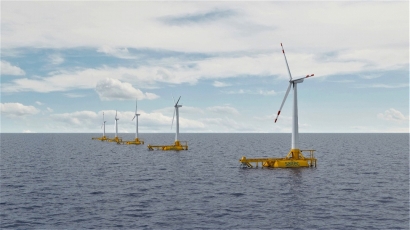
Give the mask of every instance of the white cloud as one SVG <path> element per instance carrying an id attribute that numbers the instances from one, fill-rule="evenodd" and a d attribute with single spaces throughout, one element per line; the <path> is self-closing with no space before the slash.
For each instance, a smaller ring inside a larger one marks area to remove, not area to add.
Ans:
<path id="1" fill-rule="evenodd" d="M 104 110 L 97 113 L 90 111 L 78 111 L 70 113 L 56 114 L 49 115 L 52 120 L 63 124 L 62 129 L 70 131 L 86 130 L 87 132 L 100 131 L 102 122 L 102 113 L 104 112 L 106 124 L 106 131 L 111 132 L 114 128 L 114 118 L 116 114 L 119 119 L 118 123 L 119 131 L 124 133 L 127 132 L 131 133 L 135 132 L 135 121 L 131 121 L 134 116 L 134 111 L 126 111 Z M 141 110 L 139 113 L 139 126 L 141 132 L 175 132 L 171 130 L 172 114 L 167 116 L 159 112 L 155 112 L 147 113 Z M 204 122 L 180 117 L 180 125 L 181 131 L 185 132 L 188 130 L 200 130 L 205 128 Z M 174 124 L 173 130 L 175 130 L 175 119 Z"/>
<path id="2" fill-rule="evenodd" d="M 56 121 L 62 122 L 70 125 L 79 126 L 86 126 L 97 122 L 97 120 L 99 121 L 98 117 L 96 113 L 91 111 L 78 111 L 72 113 L 54 114 L 50 115 L 50 118 Z"/>
<path id="3" fill-rule="evenodd" d="M 77 55 L 88 55 L 97 50 L 97 58 L 83 63 L 72 56 L 65 56 L 67 66 L 60 66 L 58 71 L 43 72 L 58 66 L 38 66 L 39 72 L 30 72 L 36 69 L 26 69 L 28 77 L 7 79 L 1 86 L 1 93 L 32 91 L 44 93 L 51 92 L 62 92 L 69 97 L 89 96 L 89 91 L 108 78 L 121 82 L 100 95 L 105 100 L 125 99 L 130 95 L 138 93 L 149 96 L 144 90 L 176 84 L 194 84 L 207 82 L 230 93 L 276 95 L 272 88 L 261 86 L 258 76 L 281 80 L 288 79 L 287 72 L 279 42 L 284 42 L 291 71 L 295 78 L 314 73 L 317 78 L 342 74 L 355 74 L 358 79 L 339 81 L 347 83 L 370 83 L 362 87 L 393 88 L 409 88 L 405 80 L 388 83 L 382 76 L 376 83 L 368 79 L 374 79 L 377 75 L 365 75 L 371 73 L 380 73 L 385 76 L 385 70 L 401 70 L 393 72 L 401 74 L 408 71 L 408 34 L 402 32 L 408 30 L 408 2 L 236 2 L 119 2 L 103 2 L 96 4 L 89 2 L 17 2 L 7 1 L 2 3 L 2 53 L 20 53 L 10 60 L 21 60 L 32 56 L 25 57 L 27 49 L 58 53 L 73 48 Z M 208 119 L 218 119 L 218 115 L 209 112 L 205 107 L 190 109 L 184 105 L 181 111 L 182 118 L 203 122 L 204 111 Z M 238 77 L 255 80 L 256 85 L 250 84 L 239 90 L 237 87 L 223 88 Z M 158 119 L 151 122 L 157 125 L 157 130 L 162 130 L 161 122 L 171 122 L 173 107 L 170 113 L 149 114 Z M 45 60 L 56 65 L 65 61 L 60 54 Z M 197 130 L 219 130 L 216 122 Z M 107 59 L 104 54 L 128 60 Z M 25 73 L 19 67 L 15 66 L 14 73 Z M 132 125 L 128 116 L 126 122 L 122 117 L 121 123 Z M 241 124 L 242 115 L 234 117 L 236 122 Z M 326 37 L 321 33 L 312 33 L 312 31 L 326 31 Z M 255 116 L 270 112 L 255 111 Z M 121 12 L 121 17 L 117 16 L 111 12 Z M 90 121 L 90 127 L 99 127 Z M 42 76 L 31 77 L 41 72 Z M 16 61 L 11 61 L 15 65 L 21 65 Z M 210 104 L 205 99 L 202 103 Z M 215 121 L 224 122 L 223 118 Z"/>
<path id="4" fill-rule="evenodd" d="M 144 111 L 140 112 L 141 116 L 140 117 L 140 123 L 142 126 L 149 127 L 156 127 L 153 129 L 157 130 L 161 130 L 164 131 L 171 132 L 171 128 L 172 120 L 173 113 L 166 113 L 170 115 L 164 115 L 163 113 L 156 111 L 150 113 L 142 112 Z M 183 128 L 184 129 L 194 130 L 197 129 L 202 129 L 205 127 L 204 123 L 196 120 L 186 118 L 181 116 L 181 112 L 180 114 L 180 124 L 181 132 Z M 174 119 L 173 126 L 173 130 L 175 130 L 175 121 Z"/>
<path id="5" fill-rule="evenodd" d="M 311 49 L 322 50 L 338 46 L 342 49 L 372 46 L 376 47 L 387 42 L 402 42 L 407 37 L 402 32 L 403 26 L 407 28 L 408 19 L 407 14 L 408 2 L 356 2 L 347 4 L 343 2 L 257 2 L 242 2 L 235 4 L 231 2 L 120 2 L 102 2 L 96 6 L 92 1 L 80 4 L 71 2 L 50 2 L 43 4 L 36 2 L 5 2 L 2 6 L 2 43 L 3 48 L 28 46 L 45 47 L 104 47 L 137 47 L 200 52 L 216 52 L 237 50 L 240 46 L 243 50 L 254 49 L 262 50 L 271 47 L 273 38 L 285 40 L 293 44 L 307 44 Z M 185 23 L 183 19 L 193 19 L 203 17 L 202 23 Z M 216 10 L 230 13 L 216 17 L 212 14 Z M 320 33 L 313 33 L 310 31 L 328 31 L 327 37 Z M 121 18 L 109 13 L 113 12 L 121 12 Z M 292 30 L 296 24 L 300 26 L 298 30 Z M 352 12 L 348 19 L 345 12 Z M 82 23 L 75 23 L 80 19 Z M 293 17 L 298 14 L 302 17 Z M 163 20 L 169 18 L 168 22 Z M 296 36 L 302 34 L 307 36 Z M 172 19 L 174 23 L 169 23 Z"/>
<path id="6" fill-rule="evenodd" d="M 110 55 L 120 58 L 127 59 L 134 59 L 135 57 L 130 54 L 127 48 L 118 48 L 107 46 L 103 46 L 99 48 L 98 47 L 97 52 L 99 52 L 104 53 Z"/>
<path id="7" fill-rule="evenodd" d="M 51 62 L 51 64 L 55 65 L 59 65 L 63 63 L 65 61 L 63 57 L 59 54 L 55 54 L 51 55 L 48 57 L 50 62 Z"/>
<path id="8" fill-rule="evenodd" d="M 83 94 L 71 93 L 65 93 L 64 95 L 70 98 L 77 98 L 84 97 L 87 96 Z"/>
<path id="9" fill-rule="evenodd" d="M 224 115 L 239 115 L 239 114 L 238 110 L 230 106 L 212 106 L 214 107 L 210 107 L 206 108 L 206 110 L 217 114 Z"/>
<path id="10" fill-rule="evenodd" d="M 407 83 L 401 83 L 397 84 L 375 84 L 359 85 L 355 87 L 358 88 L 384 88 L 388 89 L 399 88 L 408 88 L 409 86 L 409 84 Z"/>
<path id="11" fill-rule="evenodd" d="M 402 31 L 408 28 L 408 20 L 407 13 L 408 3 L 404 2 L 387 3 L 383 2 L 358 2 L 346 4 L 342 2 L 290 2 L 286 3 L 278 2 L 242 2 L 235 4 L 228 2 L 198 2 L 192 3 L 182 2 L 178 3 L 172 2 L 103 2 L 96 6 L 91 2 L 79 4 L 70 2 L 49 2 L 42 4 L 35 2 L 24 3 L 20 2 L 4 2 L 2 6 L 2 48 L 25 47 L 47 47 L 56 48 L 79 47 L 95 47 L 101 52 L 120 57 L 127 57 L 129 48 L 181 51 L 182 52 L 225 53 L 244 51 L 275 53 L 280 51 L 279 43 L 283 41 L 287 48 L 292 73 L 302 72 L 293 76 L 303 76 L 313 71 L 318 77 L 338 72 L 357 72 L 358 70 L 404 68 L 408 66 L 408 36 Z M 235 65 L 224 62 L 212 64 L 216 72 L 223 73 L 235 72 L 244 73 L 243 69 L 263 70 L 267 72 L 265 63 L 258 63 L 259 59 L 251 58 Z M 121 12 L 121 17 L 109 16 L 111 12 Z M 327 36 L 310 31 L 328 31 Z M 271 59 L 267 66 L 278 68 Z M 345 12 L 352 12 L 347 20 Z M 335 55 L 324 55 L 333 51 Z M 305 15 L 298 18 L 292 15 Z M 166 18 L 173 22 L 167 23 Z M 82 23 L 76 23 L 80 18 Z M 94 9 L 91 13 L 89 7 Z M 212 72 L 212 68 L 206 71 Z"/>
<path id="12" fill-rule="evenodd" d="M 25 75 L 25 71 L 20 68 L 16 66 L 14 66 L 8 62 L 4 61 L 1 61 L 1 76 L 6 75 L 13 75 L 18 76 Z"/>
<path id="13" fill-rule="evenodd" d="M 226 83 L 218 81 L 214 81 L 213 86 L 216 87 L 224 87 L 231 86 L 231 84 Z"/>
<path id="14" fill-rule="evenodd" d="M 380 119 L 388 121 L 402 122 L 410 120 L 409 119 L 409 118 L 405 116 L 399 111 L 393 108 L 391 108 L 382 113 L 377 114 L 377 117 Z"/>
<path id="15" fill-rule="evenodd" d="M 36 133 L 30 130 L 23 130 L 22 133 Z"/>
<path id="16" fill-rule="evenodd" d="M 229 78 L 248 76 L 278 76 L 284 79 L 288 79 L 286 67 L 284 63 L 282 54 L 279 48 L 275 52 L 269 54 L 262 53 L 250 55 L 246 53 L 242 53 L 232 57 L 227 54 L 221 54 L 221 56 L 196 60 L 189 60 L 174 58 L 168 60 L 164 62 L 156 62 L 152 64 L 133 68 L 129 67 L 110 67 L 104 66 L 95 68 L 68 70 L 61 70 L 42 77 L 16 79 L 7 83 L 3 83 L 1 87 L 3 92 L 13 92 L 28 91 L 43 92 L 66 91 L 74 89 L 93 89 L 97 83 L 104 81 L 108 78 L 115 79 L 132 84 L 137 84 L 141 88 L 148 88 L 154 86 L 159 83 L 182 84 L 195 84 L 200 80 L 214 80 L 214 86 L 227 86 L 227 84 L 217 80 Z M 362 71 L 375 70 L 382 68 L 376 64 L 368 64 L 373 61 L 359 60 L 350 62 L 336 57 L 324 63 L 311 54 L 296 52 L 288 52 L 288 60 L 291 66 L 292 75 L 294 78 L 301 77 L 314 72 L 315 78 L 339 74 L 358 73 Z M 245 93 L 269 95 L 274 95 L 273 91 L 262 91 L 258 92 L 248 91 L 229 91 L 225 93 Z M 189 68 L 190 65 L 194 65 L 196 68 Z M 383 64 L 387 69 L 393 66 L 388 67 Z"/>
<path id="17" fill-rule="evenodd" d="M 222 91 L 223 93 L 230 94 L 256 94 L 268 96 L 269 95 L 276 95 L 277 93 L 273 90 L 248 90 L 240 89 L 238 90 Z"/>
<path id="18" fill-rule="evenodd" d="M 205 123 L 210 131 L 214 130 L 218 132 L 251 132 L 258 131 L 250 124 L 245 122 L 241 122 L 233 119 L 231 118 L 226 117 L 224 118 L 209 118 L 201 119 L 201 121 Z"/>
<path id="19" fill-rule="evenodd" d="M 196 107 L 187 106 L 183 105 L 183 98 L 181 98 L 181 100 L 178 104 L 183 106 L 179 109 L 179 113 L 185 115 L 197 115 L 204 114 L 204 110 L 200 108 Z M 172 115 L 174 111 L 174 103 L 171 101 L 170 100 L 169 107 L 159 109 L 155 109 L 153 112 L 163 113 L 164 114 L 168 114 Z"/>
<path id="20" fill-rule="evenodd" d="M 96 90 L 101 100 L 125 100 L 138 98 L 140 100 L 146 99 L 151 100 L 158 98 L 159 96 L 155 94 L 146 92 L 145 94 L 140 90 L 134 88 L 131 84 L 126 82 L 122 82 L 116 79 L 106 78 L 106 79 L 98 82 L 96 86 Z"/>
<path id="21" fill-rule="evenodd" d="M 258 93 L 262 95 L 276 95 L 277 93 L 273 90 L 259 90 Z"/>
<path id="22" fill-rule="evenodd" d="M 200 108 L 196 107 L 184 106 L 182 108 L 182 114 L 190 114 L 195 115 L 204 114 L 204 111 Z M 180 108 L 180 112 L 181 114 L 181 110 Z"/>
<path id="23" fill-rule="evenodd" d="M 360 74 L 360 77 L 364 79 L 370 80 L 378 78 L 382 76 L 381 74 Z"/>
<path id="24" fill-rule="evenodd" d="M 38 105 L 43 105 L 43 103 L 39 101 L 34 102 Z"/>
<path id="25" fill-rule="evenodd" d="M 51 112 L 55 111 L 54 110 L 48 107 L 47 106 L 46 110 L 51 113 Z"/>
<path id="26" fill-rule="evenodd" d="M 39 110 L 33 106 L 27 106 L 20 103 L 0 103 L 1 105 L 1 113 L 7 115 L 5 116 L 14 117 L 20 117 L 25 116 L 38 114 Z"/>

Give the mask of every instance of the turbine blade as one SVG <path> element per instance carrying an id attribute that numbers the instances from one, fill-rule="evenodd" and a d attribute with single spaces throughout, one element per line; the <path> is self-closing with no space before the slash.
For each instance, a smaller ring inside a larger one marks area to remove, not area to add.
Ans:
<path id="1" fill-rule="evenodd" d="M 134 120 L 136 116 L 134 116 L 132 120 L 133 121 Z"/>
<path id="2" fill-rule="evenodd" d="M 135 113 L 137 113 L 137 98 L 136 101 L 136 108 Z"/>
<path id="3" fill-rule="evenodd" d="M 173 94 L 172 95 L 172 96 L 174 104 L 175 104 L 175 100 Z"/>
<path id="4" fill-rule="evenodd" d="M 172 130 L 174 118 L 175 116 L 176 108 L 174 108 L 173 119 L 172 118 L 171 130 Z"/>
<path id="5" fill-rule="evenodd" d="M 309 78 L 314 76 L 314 74 L 308 75 L 310 74 L 306 75 L 307 76 L 299 78 L 297 79 L 292 80 L 290 81 L 295 82 L 302 79 Z"/>
<path id="6" fill-rule="evenodd" d="M 181 95 L 175 105 L 176 107 L 178 103 L 181 97 Z"/>
<path id="7" fill-rule="evenodd" d="M 281 105 L 276 118 L 275 120 L 275 124 L 280 114 L 282 108 L 285 102 L 290 90 L 292 83 L 289 83 L 289 85 L 284 97 L 284 98 Z"/>
<path id="8" fill-rule="evenodd" d="M 285 53 L 282 43 L 281 42 L 282 51 L 284 55 L 285 61 L 287 66 L 288 72 L 290 79 L 291 81 L 292 79 L 292 78 L 290 70 L 287 59 Z"/>

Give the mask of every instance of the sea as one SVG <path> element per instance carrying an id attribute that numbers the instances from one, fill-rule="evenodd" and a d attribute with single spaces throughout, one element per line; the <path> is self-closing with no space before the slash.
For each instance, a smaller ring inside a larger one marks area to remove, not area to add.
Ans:
<path id="1" fill-rule="evenodd" d="M 174 143 L 174 134 L 140 134 L 140 138 L 144 139 L 145 145 L 121 145 L 93 140 L 102 134 L 2 134 L 1 136 L 0 175 L 0 229 L 7 229 L 409 229 L 409 134 L 300 134 L 300 149 L 316 149 L 317 167 L 305 168 L 270 169 L 261 167 L 249 169 L 241 167 L 239 160 L 242 156 L 250 157 L 284 157 L 291 148 L 291 134 L 250 134 L 208 133 L 204 134 L 180 133 L 181 140 L 188 142 L 189 151 L 148 151 L 147 145 L 168 145 Z M 125 140 L 132 140 L 135 134 L 119 134 Z"/>

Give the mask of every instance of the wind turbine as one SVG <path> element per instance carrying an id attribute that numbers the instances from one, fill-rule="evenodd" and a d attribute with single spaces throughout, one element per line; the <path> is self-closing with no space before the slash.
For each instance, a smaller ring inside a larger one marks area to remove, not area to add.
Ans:
<path id="1" fill-rule="evenodd" d="M 247 158 L 244 156 L 238 161 L 242 163 L 242 165 L 248 168 L 252 168 L 255 166 L 251 164 L 254 163 L 258 168 L 258 164 L 261 163 L 262 167 L 283 168 L 308 167 L 316 166 L 317 159 L 314 156 L 314 152 L 317 151 L 312 149 L 304 150 L 300 150 L 298 143 L 299 138 L 298 127 L 298 118 L 297 95 L 297 84 L 301 83 L 305 80 L 303 79 L 314 76 L 314 74 L 308 75 L 304 77 L 296 79 L 293 79 L 290 70 L 285 53 L 282 43 L 281 44 L 282 50 L 290 79 L 288 87 L 281 105 L 276 117 L 275 122 L 276 123 L 281 112 L 283 106 L 289 93 L 291 86 L 293 87 L 293 91 L 294 95 L 293 100 L 292 132 L 292 144 L 291 149 L 285 158 Z M 310 152 L 310 156 L 305 157 L 302 153 L 302 151 L 306 151 Z"/>
<path id="2" fill-rule="evenodd" d="M 135 123 L 136 127 L 136 130 L 135 139 L 138 139 L 138 116 L 139 116 L 141 115 L 137 113 L 137 99 L 136 102 L 136 107 L 135 114 L 132 120 L 133 121 L 136 117 L 136 125 Z"/>
<path id="3" fill-rule="evenodd" d="M 103 136 L 101 137 L 95 137 L 94 139 L 94 137 L 91 139 L 95 140 L 99 140 L 104 141 L 108 140 L 108 139 L 105 134 L 105 124 L 106 122 L 104 116 L 104 111 L 103 114 L 103 122 L 101 126 L 102 129 L 103 127 Z"/>
<path id="4" fill-rule="evenodd" d="M 299 159 L 299 155 L 300 151 L 298 143 L 299 142 L 298 121 L 298 116 L 297 95 L 297 84 L 302 83 L 306 77 L 307 78 L 314 76 L 314 74 L 308 75 L 304 77 L 296 79 L 293 79 L 290 70 L 285 53 L 282 43 L 281 44 L 282 50 L 287 68 L 290 80 L 289 81 L 289 85 L 287 89 L 286 93 L 276 117 L 275 122 L 276 123 L 281 112 L 283 106 L 289 93 L 291 86 L 293 87 L 293 106 L 292 127 L 292 138 L 291 151 L 294 159 Z"/>
<path id="5" fill-rule="evenodd" d="M 172 129 L 175 116 L 176 114 L 176 130 L 175 141 L 174 145 L 147 145 L 147 146 L 149 150 L 153 150 L 155 149 L 167 151 L 168 150 L 172 150 L 176 151 L 183 150 L 188 150 L 188 146 L 187 141 L 180 141 L 179 138 L 179 108 L 183 106 L 182 105 L 178 105 L 181 95 L 175 104 L 174 98 L 173 98 L 175 105 L 174 106 L 174 110 L 173 117 L 172 121 L 171 128 Z M 183 142 L 183 144 L 180 143 Z"/>
<path id="6" fill-rule="evenodd" d="M 175 145 L 179 145 L 179 108 L 183 106 L 182 105 L 178 105 L 179 99 L 180 101 L 181 95 L 175 104 L 174 107 L 174 112 L 171 126 L 171 130 L 173 126 L 174 117 L 175 119 L 175 113 L 176 115 L 176 130 L 175 141 Z"/>
<path id="7" fill-rule="evenodd" d="M 104 118 L 104 111 L 103 113 L 103 123 L 101 127 L 102 129 L 103 127 L 103 137 L 101 138 L 105 139 L 105 124 L 106 122 Z"/>
<path id="8" fill-rule="evenodd" d="M 115 131 L 116 131 L 115 135 L 115 139 L 119 140 L 118 139 L 118 122 L 119 118 L 117 116 L 117 111 L 116 109 L 115 122 Z"/>
<path id="9" fill-rule="evenodd" d="M 135 124 L 136 126 L 136 130 L 135 139 L 130 141 L 124 141 L 120 142 L 123 144 L 132 145 L 137 145 L 144 144 L 144 141 L 139 139 L 138 136 L 138 116 L 140 116 L 141 115 L 137 113 L 137 100 L 139 99 L 136 99 L 136 105 L 135 114 L 133 118 L 132 117 L 132 121 L 136 118 Z"/>

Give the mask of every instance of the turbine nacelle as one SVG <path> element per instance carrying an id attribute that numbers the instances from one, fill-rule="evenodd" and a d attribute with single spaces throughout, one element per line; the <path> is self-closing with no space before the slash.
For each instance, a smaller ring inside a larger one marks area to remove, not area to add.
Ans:
<path id="1" fill-rule="evenodd" d="M 141 115 L 137 113 L 137 99 L 136 102 L 136 108 L 134 117 L 132 118 L 132 122 L 134 120 L 136 116 L 140 116 Z"/>
<path id="2" fill-rule="evenodd" d="M 106 122 L 104 118 L 104 111 L 103 114 L 103 122 L 101 128 L 103 128 L 103 126 L 104 126 Z"/>
<path id="3" fill-rule="evenodd" d="M 117 116 L 117 109 L 116 111 L 115 120 L 119 120 L 119 118 Z"/>

